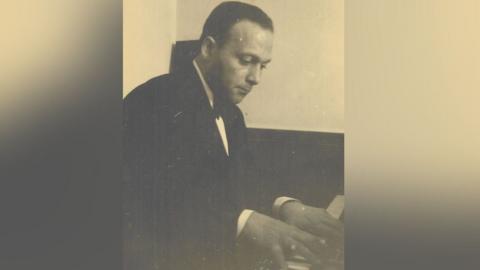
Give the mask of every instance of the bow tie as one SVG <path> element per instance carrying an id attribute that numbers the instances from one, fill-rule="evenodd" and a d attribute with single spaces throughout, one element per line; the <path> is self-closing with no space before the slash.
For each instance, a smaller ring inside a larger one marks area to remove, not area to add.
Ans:
<path id="1" fill-rule="evenodd" d="M 223 114 L 223 107 L 221 103 L 219 102 L 214 102 L 212 107 L 212 111 L 213 115 L 216 119 L 219 119 Z"/>

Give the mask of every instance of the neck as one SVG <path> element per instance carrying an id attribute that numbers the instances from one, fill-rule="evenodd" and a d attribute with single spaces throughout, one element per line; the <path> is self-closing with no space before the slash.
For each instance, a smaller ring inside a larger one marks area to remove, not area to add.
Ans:
<path id="1" fill-rule="evenodd" d="M 196 57 L 193 61 L 193 64 L 198 74 L 203 86 L 203 88 L 206 94 L 208 99 L 211 106 L 213 106 L 214 100 L 214 95 L 206 80 L 205 75 L 204 77 L 205 71 L 203 70 L 205 70 L 199 63 L 197 58 Z"/>
<path id="2" fill-rule="evenodd" d="M 224 98 L 221 94 L 220 92 L 216 91 L 215 85 L 214 78 L 211 78 L 211 71 L 212 67 L 209 61 L 208 61 L 200 55 L 197 55 L 194 59 L 194 60 L 198 67 L 207 86 L 208 86 L 207 93 L 207 94 L 212 102 L 214 98 L 221 102 L 225 99 Z"/>

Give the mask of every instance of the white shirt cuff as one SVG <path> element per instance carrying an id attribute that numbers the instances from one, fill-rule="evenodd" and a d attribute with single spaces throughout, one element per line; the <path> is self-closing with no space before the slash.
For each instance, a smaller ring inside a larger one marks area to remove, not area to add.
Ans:
<path id="1" fill-rule="evenodd" d="M 244 209 L 239 216 L 237 223 L 237 237 L 238 237 L 244 228 L 249 218 L 254 212 L 255 211 L 248 209 Z"/>
<path id="2" fill-rule="evenodd" d="M 284 203 L 291 201 L 297 201 L 301 202 L 299 200 L 294 198 L 283 196 L 282 197 L 278 197 L 274 202 L 272 210 L 273 217 L 278 218 L 280 217 L 280 213 L 281 207 Z"/>

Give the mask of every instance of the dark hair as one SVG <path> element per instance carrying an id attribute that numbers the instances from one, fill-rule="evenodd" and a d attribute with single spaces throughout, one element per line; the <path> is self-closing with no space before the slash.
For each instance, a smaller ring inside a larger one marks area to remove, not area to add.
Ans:
<path id="1" fill-rule="evenodd" d="M 223 2 L 213 9 L 206 21 L 203 27 L 203 31 L 199 41 L 203 41 L 208 36 L 213 37 L 221 46 L 224 42 L 231 27 L 239 21 L 246 20 L 256 23 L 263 28 L 273 32 L 273 23 L 270 17 L 266 13 L 256 6 L 245 3 L 233 1 Z"/>

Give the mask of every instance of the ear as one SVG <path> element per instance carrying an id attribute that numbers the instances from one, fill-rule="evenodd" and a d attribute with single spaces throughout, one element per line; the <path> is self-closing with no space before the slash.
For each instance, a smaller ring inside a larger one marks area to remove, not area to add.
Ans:
<path id="1" fill-rule="evenodd" d="M 201 44 L 200 51 L 203 57 L 207 58 L 213 54 L 217 49 L 218 45 L 214 38 L 210 37 L 212 36 L 206 36 L 208 37 L 204 38 Z"/>

